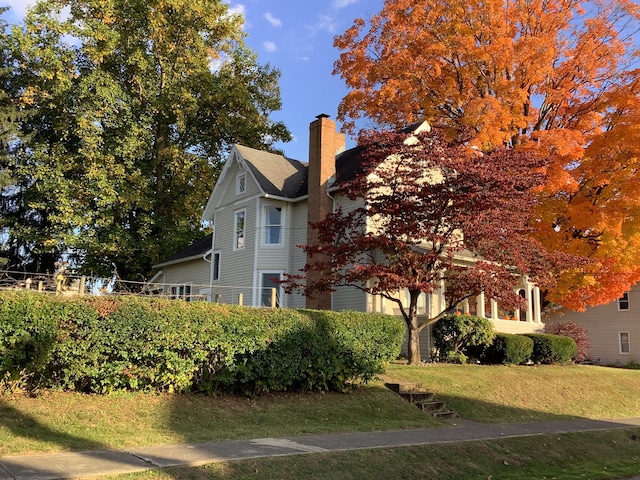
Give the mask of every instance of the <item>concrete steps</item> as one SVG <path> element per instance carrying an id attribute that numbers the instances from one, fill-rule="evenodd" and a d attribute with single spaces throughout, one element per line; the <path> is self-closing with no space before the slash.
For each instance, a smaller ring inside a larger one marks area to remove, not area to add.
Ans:
<path id="1" fill-rule="evenodd" d="M 426 413 L 441 419 L 450 419 L 456 417 L 456 412 L 447 408 L 445 403 L 434 398 L 434 394 L 425 389 L 423 386 L 417 383 L 393 383 L 389 382 L 384 385 L 399 395 L 404 399 Z"/>

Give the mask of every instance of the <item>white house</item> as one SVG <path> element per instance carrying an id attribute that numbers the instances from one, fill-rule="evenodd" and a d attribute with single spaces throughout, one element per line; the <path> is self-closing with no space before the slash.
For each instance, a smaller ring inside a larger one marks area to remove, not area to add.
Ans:
<path id="1" fill-rule="evenodd" d="M 187 284 L 190 269 L 195 269 L 191 291 L 209 292 L 208 297 L 225 303 L 241 303 L 245 305 L 367 311 L 396 314 L 396 304 L 368 294 L 358 289 L 345 287 L 319 298 L 306 298 L 301 293 L 287 294 L 273 280 L 281 279 L 284 273 L 297 273 L 307 262 L 306 253 L 296 245 L 314 244 L 316 231 L 308 227 L 309 223 L 318 221 L 340 204 L 344 208 L 354 205 L 334 185 L 353 177 L 360 171 L 359 147 L 345 150 L 345 135 L 337 132 L 335 123 L 325 115 L 320 115 L 310 125 L 309 162 L 305 163 L 280 155 L 235 145 L 232 149 L 204 210 L 203 218 L 213 224 L 213 232 L 209 249 L 202 243 L 198 249 L 183 252 L 156 266 L 163 269 L 165 281 Z M 524 333 L 538 331 L 543 327 L 540 316 L 540 292 L 537 286 L 523 278 L 517 289 L 527 301 L 528 308 L 520 312 L 504 312 L 494 300 L 481 297 L 460 305 L 460 310 L 489 317 L 499 332 Z M 441 291 L 430 295 L 424 294 L 420 300 L 420 314 L 427 315 L 441 311 L 444 300 Z M 208 266 L 209 285 L 202 286 L 202 274 Z M 459 255 L 457 260 L 462 264 L 473 261 L 470 256 Z M 417 124 L 414 129 L 425 128 Z"/>

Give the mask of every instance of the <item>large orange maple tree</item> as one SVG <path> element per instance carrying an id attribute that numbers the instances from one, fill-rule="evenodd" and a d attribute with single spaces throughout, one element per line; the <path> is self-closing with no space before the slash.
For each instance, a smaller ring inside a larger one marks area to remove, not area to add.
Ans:
<path id="1" fill-rule="evenodd" d="M 548 249 L 591 257 L 592 265 L 564 273 L 548 298 L 574 310 L 605 303 L 618 297 L 640 279 L 640 59 L 639 47 L 640 5 L 630 0 L 431 0 L 386 0 L 381 11 L 367 21 L 360 19 L 333 43 L 341 52 L 334 69 L 350 89 L 339 106 L 338 117 L 352 134 L 364 118 L 381 127 L 398 127 L 425 119 L 452 132 L 471 129 L 475 146 L 488 151 L 504 146 L 528 151 L 548 159 L 545 186 L 538 191 L 542 200 L 533 224 L 536 236 Z"/>

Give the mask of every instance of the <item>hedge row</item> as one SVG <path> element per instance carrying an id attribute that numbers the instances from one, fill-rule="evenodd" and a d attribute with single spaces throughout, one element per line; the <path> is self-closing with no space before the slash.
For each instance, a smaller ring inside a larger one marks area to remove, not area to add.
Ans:
<path id="1" fill-rule="evenodd" d="M 351 382 L 367 381 L 382 371 L 384 363 L 398 356 L 404 334 L 404 324 L 396 318 L 374 314 L 278 309 L 262 309 L 198 302 L 193 303 L 128 297 L 86 297 L 69 299 L 21 292 L 0 294 L 0 376 L 7 382 L 23 381 L 34 387 L 56 388 L 91 393 L 132 390 L 180 392 L 225 390 L 252 394 L 289 390 L 342 390 Z"/>
<path id="2" fill-rule="evenodd" d="M 527 334 L 519 335 L 498 333 L 494 335 L 490 322 L 485 318 L 468 315 L 448 315 L 439 320 L 434 326 L 432 331 L 435 345 L 441 361 L 452 361 L 456 363 L 466 363 L 468 357 L 475 357 L 484 363 L 501 364 L 520 364 L 530 362 L 544 364 L 560 364 L 569 362 L 576 357 L 578 352 L 575 340 L 567 336 L 548 334 Z"/>

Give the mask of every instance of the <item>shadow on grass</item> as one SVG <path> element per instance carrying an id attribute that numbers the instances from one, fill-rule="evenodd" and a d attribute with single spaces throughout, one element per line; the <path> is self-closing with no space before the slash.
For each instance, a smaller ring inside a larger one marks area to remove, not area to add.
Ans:
<path id="1" fill-rule="evenodd" d="M 28 440 L 32 440 L 40 444 L 44 442 L 57 447 L 56 449 L 65 451 L 72 450 L 90 450 L 107 449 L 106 445 L 97 441 L 63 432 L 54 429 L 40 421 L 34 416 L 28 414 L 15 408 L 5 401 L 0 398 L 0 417 L 2 420 L 2 426 L 16 436 Z M 51 415 L 55 416 L 56 412 L 52 410 Z"/>

